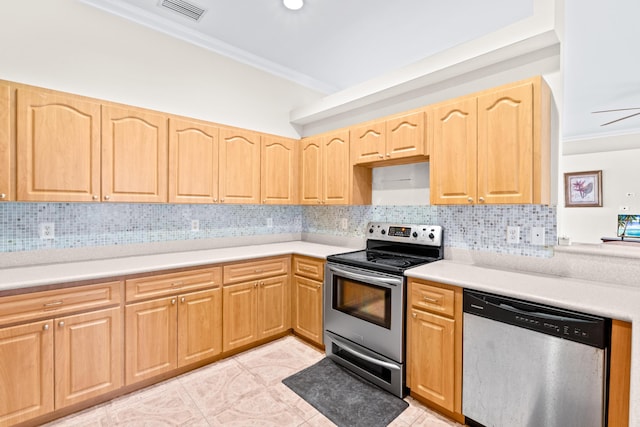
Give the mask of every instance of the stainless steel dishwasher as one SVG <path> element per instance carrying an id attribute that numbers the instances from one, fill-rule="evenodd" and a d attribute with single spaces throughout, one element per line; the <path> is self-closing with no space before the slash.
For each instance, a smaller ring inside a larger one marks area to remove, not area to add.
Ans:
<path id="1" fill-rule="evenodd" d="M 463 412 L 470 426 L 505 427 L 601 427 L 606 425 L 607 382 L 608 370 L 608 350 L 611 320 L 599 317 L 465 289 L 463 300 Z"/>

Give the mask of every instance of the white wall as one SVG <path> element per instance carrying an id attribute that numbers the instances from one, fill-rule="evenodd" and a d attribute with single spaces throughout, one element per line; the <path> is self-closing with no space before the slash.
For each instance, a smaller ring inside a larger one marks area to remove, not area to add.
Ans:
<path id="1" fill-rule="evenodd" d="M 591 243 L 600 243 L 601 237 L 615 237 L 617 230 L 617 214 L 640 214 L 640 133 L 632 135 L 601 137 L 578 141 L 565 141 L 565 154 L 561 160 L 561 177 L 566 172 L 574 172 L 602 170 L 603 207 L 558 208 L 558 236 L 569 236 L 572 242 Z M 560 195 L 559 206 L 564 206 L 564 188 Z M 630 209 L 626 212 L 620 209 L 623 205 Z M 610 147 L 616 151 L 607 151 Z M 626 195 L 633 192 L 633 196 Z"/>
<path id="2" fill-rule="evenodd" d="M 74 0 L 20 0 L 3 2 L 0 18 L 0 79 L 9 80 L 158 110 L 290 137 L 300 136 L 289 123 L 289 113 L 292 108 L 320 99 L 320 94 L 287 81 L 136 24 Z"/>

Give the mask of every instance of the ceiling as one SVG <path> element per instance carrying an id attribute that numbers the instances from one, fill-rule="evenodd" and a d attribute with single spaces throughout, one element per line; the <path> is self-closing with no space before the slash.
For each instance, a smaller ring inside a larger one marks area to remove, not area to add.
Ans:
<path id="1" fill-rule="evenodd" d="M 91 5 L 311 88 L 325 95 L 330 95 L 402 68 L 466 42 L 495 32 L 532 15 L 536 0 L 449 0 L 306 0 L 302 10 L 292 11 L 285 8 L 280 0 L 185 0 L 206 11 L 197 22 L 159 5 L 163 0 L 81 0 Z M 580 138 L 602 134 L 640 132 L 640 115 L 605 127 L 599 125 L 625 115 L 620 113 L 592 114 L 595 110 L 640 107 L 640 56 L 631 53 L 638 50 L 634 44 L 640 39 L 640 27 L 631 19 L 640 15 L 640 3 L 636 0 L 612 0 L 604 11 L 601 0 L 566 0 L 565 5 L 565 39 L 563 45 L 563 74 L 562 133 L 565 138 Z"/>

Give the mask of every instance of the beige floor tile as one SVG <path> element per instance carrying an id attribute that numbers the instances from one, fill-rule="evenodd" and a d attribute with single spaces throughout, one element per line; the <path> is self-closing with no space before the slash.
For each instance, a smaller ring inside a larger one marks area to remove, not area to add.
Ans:
<path id="1" fill-rule="evenodd" d="M 67 417 L 54 421 L 45 425 L 45 427 L 73 427 L 77 426 L 96 427 L 105 427 L 113 425 L 107 413 L 105 403 L 71 415 Z"/>
<path id="2" fill-rule="evenodd" d="M 275 398 L 284 403 L 290 408 L 288 409 L 305 420 L 309 420 L 319 414 L 317 410 L 289 388 L 280 382 L 279 384 L 269 387 L 268 390 Z"/>
<path id="3" fill-rule="evenodd" d="M 236 426 L 253 426 L 296 427 L 304 423 L 303 419 L 295 414 L 287 405 L 277 399 L 265 388 L 254 393 L 246 394 L 227 409 L 210 418 L 213 425 Z"/>
<path id="4" fill-rule="evenodd" d="M 336 425 L 322 414 L 319 413 L 313 417 L 306 422 L 303 426 L 308 427 L 335 427 Z"/>

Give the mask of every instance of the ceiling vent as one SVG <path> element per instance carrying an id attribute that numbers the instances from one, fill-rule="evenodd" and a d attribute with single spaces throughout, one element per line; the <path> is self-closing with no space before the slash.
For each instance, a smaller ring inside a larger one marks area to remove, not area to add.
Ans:
<path id="1" fill-rule="evenodd" d="M 177 13 L 194 21 L 198 21 L 202 16 L 205 12 L 205 10 L 195 5 L 185 1 L 181 0 L 161 0 L 160 6 L 171 10 Z"/>

